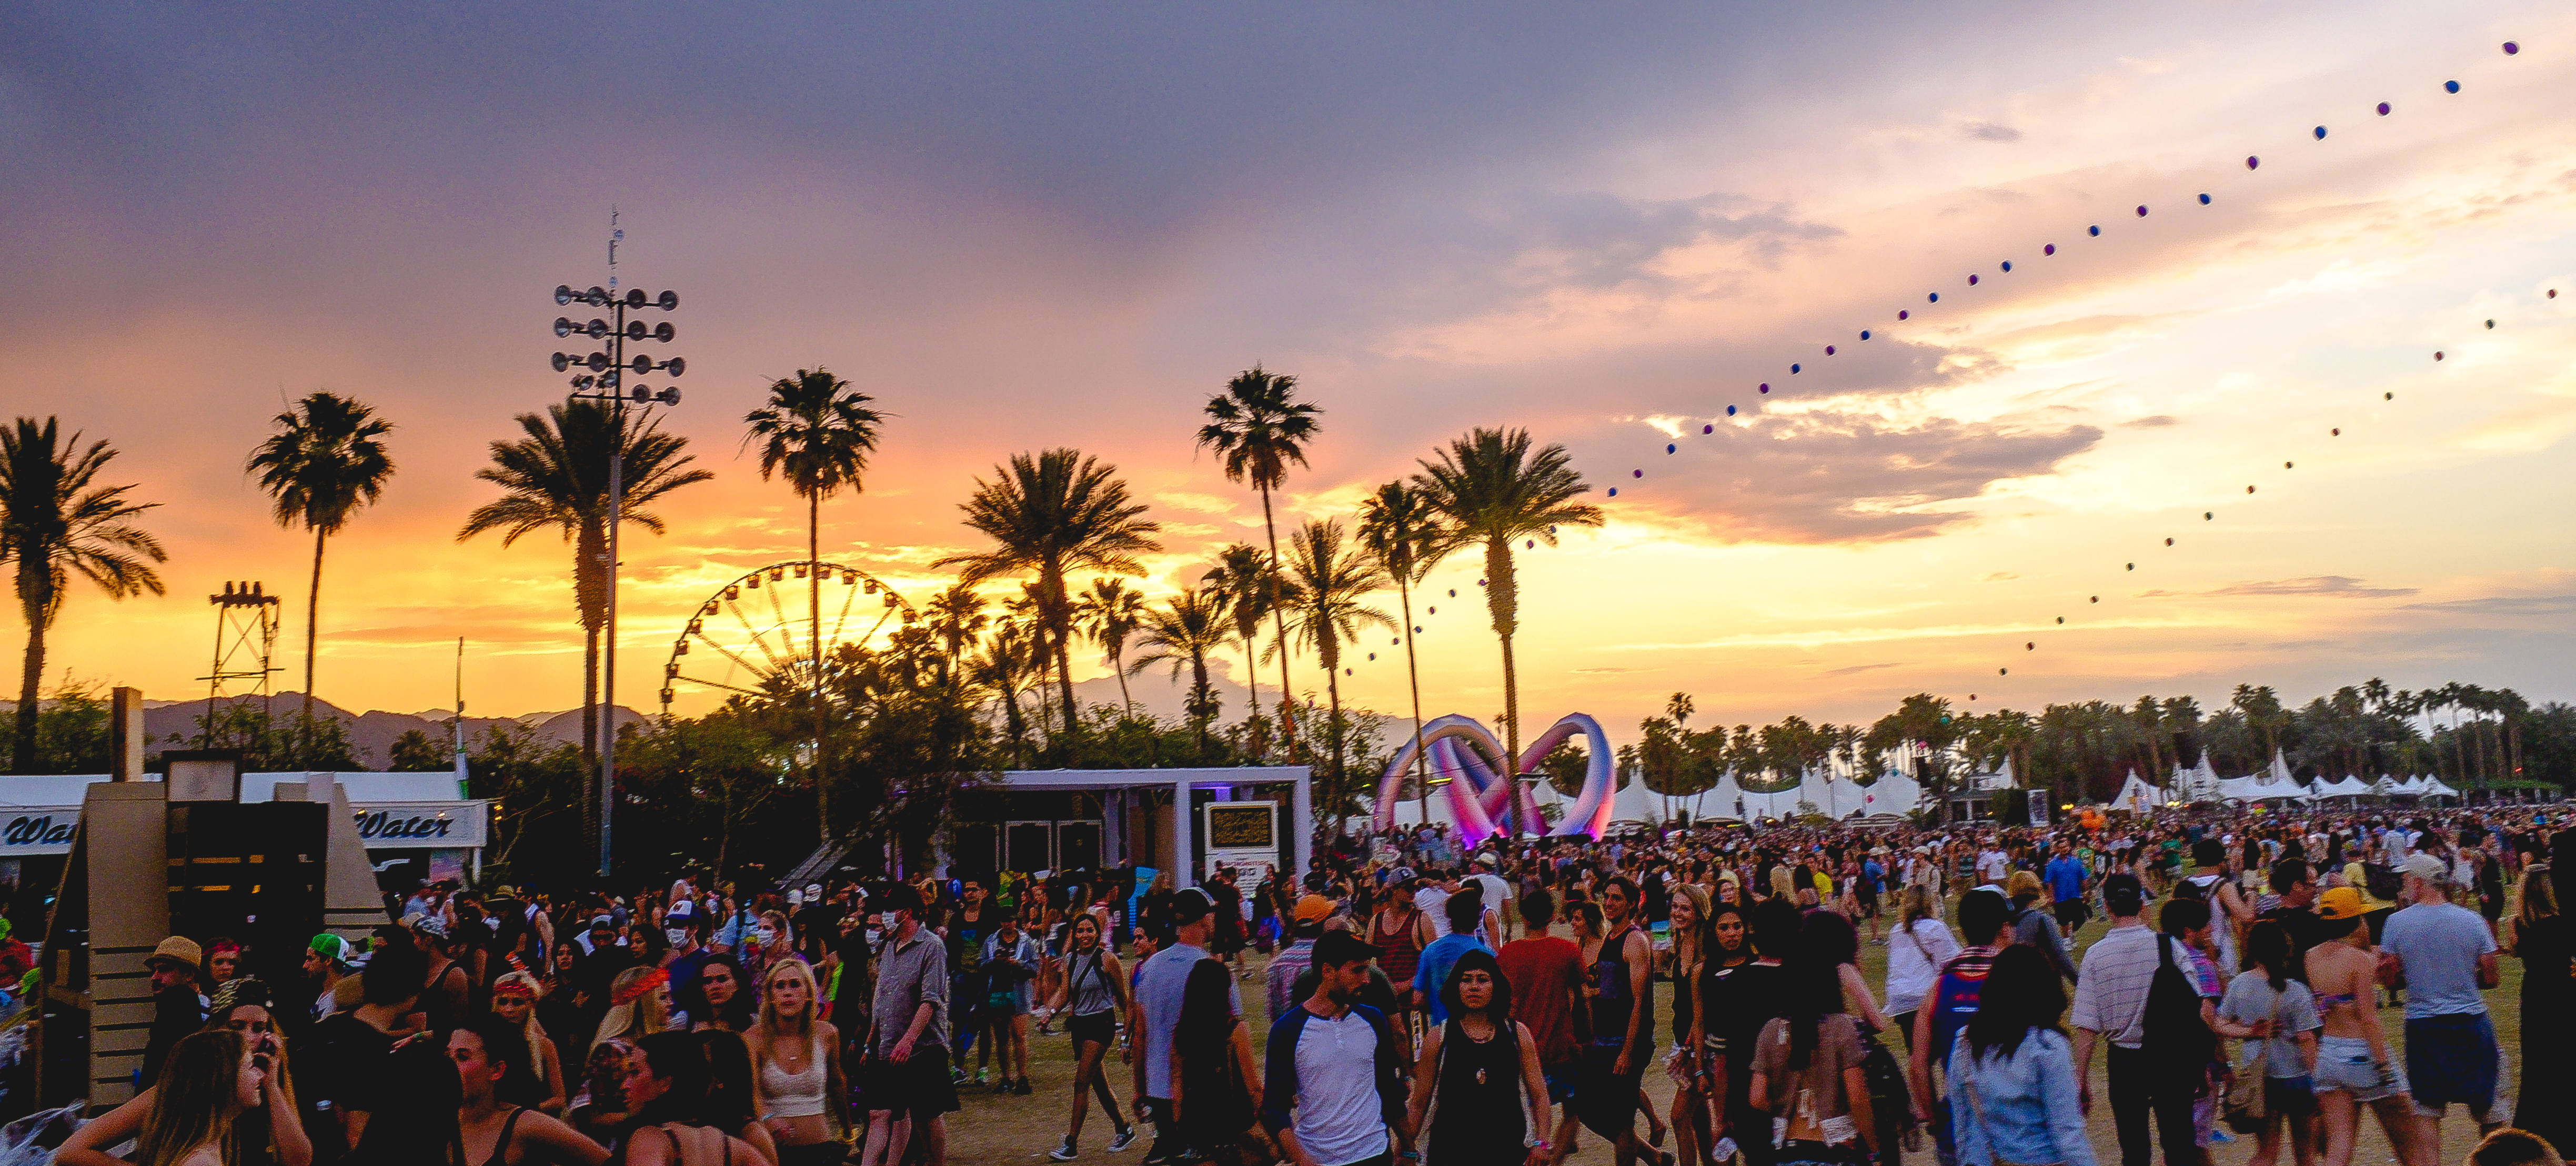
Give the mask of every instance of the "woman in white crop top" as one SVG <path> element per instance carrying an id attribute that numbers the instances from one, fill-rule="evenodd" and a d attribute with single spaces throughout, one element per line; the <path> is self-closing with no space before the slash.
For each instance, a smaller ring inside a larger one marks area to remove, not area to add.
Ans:
<path id="1" fill-rule="evenodd" d="M 846 1080 L 838 1061 L 838 1036 L 834 1026 L 819 1019 L 818 993 L 809 967 L 797 958 L 779 960 L 765 970 L 765 989 L 758 1023 L 746 1037 L 755 1059 L 755 1090 L 758 1109 L 779 1147 L 779 1166 L 840 1163 L 843 1147 L 837 1139 L 844 1108 L 833 1101 L 847 1096 Z"/>

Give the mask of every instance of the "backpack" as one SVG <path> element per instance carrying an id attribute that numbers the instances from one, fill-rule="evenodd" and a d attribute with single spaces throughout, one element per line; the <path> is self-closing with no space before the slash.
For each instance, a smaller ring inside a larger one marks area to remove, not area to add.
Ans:
<path id="1" fill-rule="evenodd" d="M 2204 1074 L 2217 1049 L 2216 1036 L 2201 1018 L 2202 997 L 2176 955 L 2176 942 L 2171 936 L 2158 936 L 2159 960 L 2145 1006 L 2143 1051 L 2147 1054 L 2159 1081 L 2197 1079 Z"/>
<path id="2" fill-rule="evenodd" d="M 1946 1065 L 1956 1035 L 1978 1010 L 1987 969 L 1979 968 L 1972 975 L 1955 960 L 1938 975 L 1933 997 L 1927 1004 L 1932 1008 L 1931 1054 L 1936 1061 Z"/>

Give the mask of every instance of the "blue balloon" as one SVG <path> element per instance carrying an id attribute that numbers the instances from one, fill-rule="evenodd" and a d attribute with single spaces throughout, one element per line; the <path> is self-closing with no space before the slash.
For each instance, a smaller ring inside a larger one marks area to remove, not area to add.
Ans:
<path id="1" fill-rule="evenodd" d="M 1736 405 L 1729 404 L 1726 409 L 1727 415 L 1732 416 L 1736 415 L 1737 409 Z"/>
<path id="2" fill-rule="evenodd" d="M 2001 270 L 2008 274 L 2012 269 L 2012 265 L 2010 261 L 2005 261 L 2001 263 Z"/>
<path id="3" fill-rule="evenodd" d="M 2455 80 L 2446 81 L 2445 86 L 2446 93 L 2457 94 L 2460 90 L 2460 83 Z"/>
<path id="4" fill-rule="evenodd" d="M 2212 196 L 2206 193 L 2203 193 L 2198 196 L 2198 200 L 2201 205 L 2211 205 L 2212 201 Z"/>
<path id="5" fill-rule="evenodd" d="M 2088 234 L 2093 237 L 2097 237 L 2101 234 L 2101 229 L 2098 225 L 2088 226 Z"/>
<path id="6" fill-rule="evenodd" d="M 1677 445 L 1672 443 L 1668 443 L 1667 448 L 1668 455 L 1675 453 L 1677 450 Z"/>
<path id="7" fill-rule="evenodd" d="M 1939 298 L 1937 292 L 1933 292 L 1928 295 L 1928 302 L 1937 303 Z"/>
<path id="8" fill-rule="evenodd" d="M 2314 136 L 2317 140 L 2323 140 L 2327 135 L 2327 127 L 2321 125 L 2316 127 L 2313 132 Z"/>
<path id="9" fill-rule="evenodd" d="M 1617 487 L 1611 487 L 1607 492 L 1608 497 L 1616 497 L 1618 492 Z M 1419 631 L 1418 627 L 1416 630 Z"/>
<path id="10" fill-rule="evenodd" d="M 1801 371 L 1801 364 L 1793 363 L 1791 367 L 1790 372 L 1794 375 Z"/>
<path id="11" fill-rule="evenodd" d="M 1871 338 L 1871 333 L 1867 329 L 1860 332 L 1859 337 L 1861 340 L 1866 341 Z"/>

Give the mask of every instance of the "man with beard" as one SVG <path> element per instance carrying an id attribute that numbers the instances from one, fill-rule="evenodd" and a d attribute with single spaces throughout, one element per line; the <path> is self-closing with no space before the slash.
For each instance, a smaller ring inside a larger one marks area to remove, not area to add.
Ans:
<path id="1" fill-rule="evenodd" d="M 1386 1018 L 1376 1009 L 1355 1001 L 1370 982 L 1371 966 L 1379 951 L 1346 931 L 1325 932 L 1314 947 L 1315 993 L 1274 1023 L 1267 1044 L 1261 1119 L 1280 1144 L 1286 1160 L 1300 1166 L 1377 1166 L 1391 1161 L 1396 1151 L 1395 1134 L 1403 1128 L 1406 1099 L 1399 1081 L 1399 1048 Z"/>
<path id="2" fill-rule="evenodd" d="M 1603 885 L 1599 902 L 1603 915 L 1603 935 L 1586 960 L 1591 986 L 1591 1044 L 1584 1051 L 1583 1072 L 1574 1097 L 1583 1125 L 1617 1144 L 1617 1161 L 1623 1166 L 1649 1158 L 1640 1146 L 1633 1126 L 1639 1082 L 1652 1057 L 1652 1029 L 1646 1022 L 1653 1011 L 1651 947 L 1643 931 L 1635 927 L 1636 884 L 1625 875 L 1615 875 Z"/>

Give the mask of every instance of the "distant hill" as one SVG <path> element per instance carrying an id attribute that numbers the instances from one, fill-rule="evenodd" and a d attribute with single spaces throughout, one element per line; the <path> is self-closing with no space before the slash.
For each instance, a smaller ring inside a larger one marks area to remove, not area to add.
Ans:
<path id="1" fill-rule="evenodd" d="M 403 713 L 375 710 L 354 714 L 319 698 L 314 703 L 315 716 L 337 720 L 345 727 L 358 760 L 366 766 L 382 766 L 390 755 L 394 742 L 405 732 L 417 730 L 439 741 L 451 740 L 450 718 L 434 710 L 424 713 Z M 578 744 L 581 736 L 581 710 L 575 709 L 562 712 L 536 713 L 518 717 L 466 717 L 464 723 L 469 748 L 474 747 L 491 728 L 502 726 L 531 729 L 540 741 L 557 744 Z M 163 745 L 174 735 L 184 739 L 196 733 L 209 701 L 202 699 L 187 701 L 145 701 L 144 730 L 155 745 Z M 282 721 L 293 717 L 301 707 L 301 694 L 283 691 L 270 698 L 273 711 Z M 645 724 L 649 718 L 622 705 L 614 711 L 616 725 Z M 226 704 L 249 702 L 258 698 L 226 698 Z"/>

